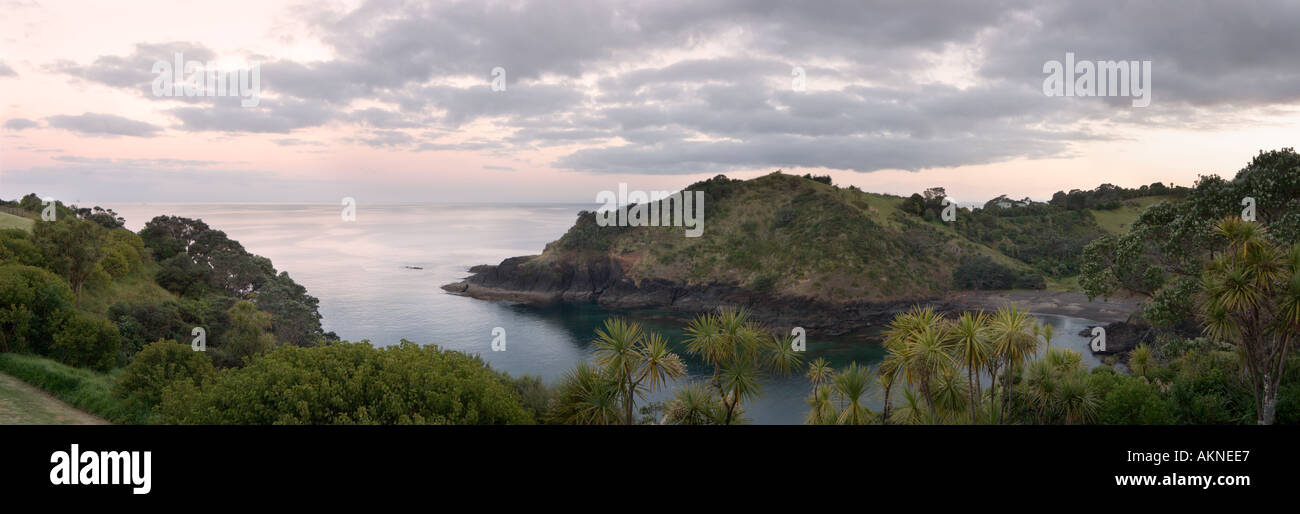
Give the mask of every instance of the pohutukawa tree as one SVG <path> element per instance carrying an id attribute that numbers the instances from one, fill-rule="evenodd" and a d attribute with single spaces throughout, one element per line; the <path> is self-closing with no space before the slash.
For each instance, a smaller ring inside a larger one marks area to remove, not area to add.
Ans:
<path id="1" fill-rule="evenodd" d="M 1214 230 L 1224 248 L 1209 264 L 1201 278 L 1202 293 L 1201 307 L 1205 322 L 1205 333 L 1213 338 L 1231 342 L 1240 348 L 1246 370 L 1254 385 L 1256 398 L 1257 422 L 1265 425 L 1273 423 L 1277 406 L 1277 393 L 1289 351 L 1300 329 L 1300 244 L 1293 245 L 1288 249 L 1271 238 L 1263 227 L 1255 223 L 1229 218 L 1220 222 Z"/>

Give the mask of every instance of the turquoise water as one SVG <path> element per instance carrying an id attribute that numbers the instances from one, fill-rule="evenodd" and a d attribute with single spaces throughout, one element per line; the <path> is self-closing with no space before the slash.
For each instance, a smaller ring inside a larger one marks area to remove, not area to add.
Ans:
<path id="1" fill-rule="evenodd" d="M 355 222 L 342 222 L 339 206 L 298 204 L 118 204 L 110 206 L 126 218 L 128 227 L 138 231 L 151 217 L 162 214 L 199 218 L 243 244 L 248 251 L 270 258 L 278 270 L 286 271 L 320 300 L 324 328 L 350 341 L 368 340 L 378 346 L 392 345 L 403 339 L 482 355 L 494 368 L 516 375 L 536 375 L 553 384 L 574 363 L 591 357 L 593 331 L 610 314 L 626 315 L 665 335 L 681 349 L 682 314 L 653 311 L 614 313 L 591 306 L 560 306 L 541 308 L 506 302 L 488 302 L 447 294 L 438 286 L 464 278 L 470 265 L 497 263 L 508 257 L 535 254 L 570 228 L 578 211 L 594 205 L 522 204 L 400 204 L 369 206 L 360 198 Z M 803 377 L 773 377 L 765 382 L 762 397 L 747 406 L 746 417 L 759 424 L 802 423 L 810 386 Z M 884 353 L 869 331 L 831 338 L 808 332 L 807 360 L 825 356 L 838 369 L 854 361 L 869 365 L 878 362 Z M 1038 318 L 1057 327 L 1055 344 L 1079 349 L 1088 363 L 1096 363 L 1079 332 L 1095 323 L 1077 318 L 1045 315 Z M 712 367 L 687 357 L 688 380 L 704 378 Z M 506 351 L 492 352 L 491 345 L 495 326 L 506 330 Z"/>

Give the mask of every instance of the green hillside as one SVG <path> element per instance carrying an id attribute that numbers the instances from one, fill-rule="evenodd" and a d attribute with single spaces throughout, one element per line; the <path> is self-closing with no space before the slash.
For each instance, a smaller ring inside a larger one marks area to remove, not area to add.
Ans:
<path id="1" fill-rule="evenodd" d="M 18 228 L 29 232 L 34 222 L 32 219 L 3 212 L 0 212 L 0 230 Z"/>
<path id="2" fill-rule="evenodd" d="M 930 296 L 957 289 L 1040 288 L 1075 289 L 1082 247 L 1137 217 L 1139 210 L 1161 198 L 1141 197 L 1122 203 L 1110 197 L 1100 208 L 1081 208 L 1102 193 L 1072 191 L 1080 207 L 1025 201 L 1008 206 L 991 205 L 981 209 L 960 209 L 954 222 L 941 221 L 942 188 L 908 198 L 833 186 L 827 177 L 796 176 L 777 172 L 749 180 L 737 180 L 719 176 L 684 188 L 706 193 L 705 228 L 702 237 L 686 238 L 682 227 L 600 227 L 593 212 L 583 212 L 574 226 L 537 257 L 528 259 L 519 270 L 525 276 L 555 276 L 553 269 L 587 270 L 599 268 L 599 262 L 614 261 L 623 277 L 637 284 L 648 279 L 686 285 L 735 284 L 757 292 L 832 301 L 855 300 L 877 301 Z M 1136 191 L 1119 188 L 1097 191 Z"/>

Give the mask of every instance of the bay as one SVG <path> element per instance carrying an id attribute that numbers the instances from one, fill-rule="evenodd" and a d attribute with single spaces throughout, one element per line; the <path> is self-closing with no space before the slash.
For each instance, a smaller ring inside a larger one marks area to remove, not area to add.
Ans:
<path id="1" fill-rule="evenodd" d="M 137 231 L 157 214 L 198 218 L 241 243 L 249 252 L 267 257 L 319 299 L 324 328 L 349 341 L 368 340 L 377 347 L 396 344 L 402 339 L 480 355 L 494 368 L 515 375 L 534 375 L 553 385 L 573 364 L 592 357 L 594 330 L 610 315 L 627 316 L 668 337 L 683 357 L 682 334 L 686 319 L 682 314 L 663 311 L 612 312 L 593 306 L 534 307 L 510 302 L 489 302 L 448 294 L 438 287 L 465 277 L 471 265 L 495 264 L 508 257 L 536 254 L 570 228 L 580 210 L 598 207 L 584 204 L 367 204 L 360 198 L 355 221 L 343 221 L 341 206 L 322 204 L 232 204 L 162 203 L 106 205 L 126 218 L 128 228 Z M 803 376 L 765 379 L 761 398 L 749 403 L 744 417 L 761 424 L 800 424 L 808 409 L 805 400 L 812 387 Z M 874 366 L 884 355 L 872 329 L 833 338 L 809 332 L 806 360 L 826 357 L 837 370 L 853 362 Z M 1097 323 L 1082 318 L 1034 314 L 1041 322 L 1053 325 L 1057 332 L 1053 344 L 1078 350 L 1088 366 L 1099 364 L 1079 332 Z M 688 380 L 702 380 L 712 372 L 712 366 L 687 357 Z M 492 331 L 498 326 L 506 331 L 506 351 L 491 351 Z M 665 399 L 670 391 L 659 391 L 647 400 Z M 869 404 L 877 409 L 883 399 L 872 398 Z"/>

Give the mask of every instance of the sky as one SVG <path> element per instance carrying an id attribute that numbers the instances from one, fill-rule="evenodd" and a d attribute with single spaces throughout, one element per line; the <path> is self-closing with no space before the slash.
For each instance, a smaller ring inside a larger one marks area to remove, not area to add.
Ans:
<path id="1" fill-rule="evenodd" d="M 724 0 L 656 1 L 283 2 L 272 0 L 86 2 L 0 0 L 0 198 L 11 200 L 31 191 L 71 203 L 154 202 L 372 202 L 592 202 L 603 189 L 675 190 L 717 174 L 746 179 L 772 172 L 830 174 L 838 185 L 903 195 L 942 185 L 957 201 L 982 201 L 1002 194 L 1044 200 L 1059 191 L 1100 185 L 1192 184 L 1200 174 L 1232 175 L 1260 151 L 1295 146 L 1300 123 L 1300 1 L 939 1 L 927 0 L 790 2 Z M 1045 62 L 1065 60 L 1067 52 L 1080 61 L 1150 61 L 1150 105 L 1137 108 L 1127 97 L 1047 96 Z M 211 71 L 259 70 L 258 105 L 247 106 L 237 98 L 158 94 L 156 65 L 179 54 Z"/>

